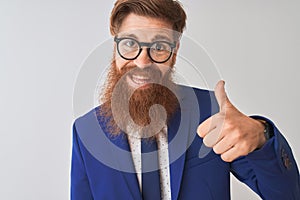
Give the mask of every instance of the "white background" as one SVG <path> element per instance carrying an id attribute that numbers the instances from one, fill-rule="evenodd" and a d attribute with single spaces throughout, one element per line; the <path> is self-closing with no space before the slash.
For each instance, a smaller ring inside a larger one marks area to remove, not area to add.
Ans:
<path id="1" fill-rule="evenodd" d="M 69 199 L 69 183 L 71 136 L 71 128 L 73 120 L 72 95 L 75 82 L 82 63 L 94 47 L 109 38 L 109 14 L 114 2 L 105 0 L 91 1 L 78 0 L 70 1 L 47 0 L 43 1 L 0 0 L 0 89 L 1 93 L 0 104 L 1 137 L 0 144 L 0 199 L 44 200 Z M 220 1 L 204 0 L 182 0 L 188 15 L 188 26 L 186 35 L 203 45 L 220 70 L 222 78 L 226 80 L 226 88 L 231 100 L 242 111 L 247 114 L 261 114 L 272 119 L 286 137 L 293 149 L 296 159 L 300 162 L 299 133 L 299 117 L 300 109 L 298 105 L 300 101 L 299 83 L 300 51 L 300 27 L 300 2 L 291 0 L 247 0 L 243 1 L 235 0 Z M 260 199 L 247 188 L 233 179 L 232 199 Z"/>

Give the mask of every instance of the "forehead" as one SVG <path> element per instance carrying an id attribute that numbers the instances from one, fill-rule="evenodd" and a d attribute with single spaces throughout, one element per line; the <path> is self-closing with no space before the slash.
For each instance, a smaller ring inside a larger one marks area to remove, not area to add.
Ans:
<path id="1" fill-rule="evenodd" d="M 129 36 L 133 36 L 137 38 L 138 39 L 151 40 L 159 37 L 162 38 L 173 38 L 174 32 L 176 31 L 172 30 L 172 24 L 160 19 L 142 16 L 136 15 L 131 13 L 124 19 L 119 29 L 118 37 Z"/>

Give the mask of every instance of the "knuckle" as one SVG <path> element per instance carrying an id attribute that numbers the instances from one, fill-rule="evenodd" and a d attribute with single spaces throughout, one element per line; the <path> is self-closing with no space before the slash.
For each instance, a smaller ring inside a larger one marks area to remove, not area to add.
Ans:
<path id="1" fill-rule="evenodd" d="M 234 136 L 235 140 L 240 142 L 243 138 L 243 135 L 241 131 L 240 130 L 236 130 Z"/>
<path id="2" fill-rule="evenodd" d="M 250 151 L 251 148 L 250 147 L 247 143 L 243 142 L 245 143 L 241 143 L 241 144 L 237 146 L 237 149 L 239 153 L 239 156 L 243 156 L 247 155 Z"/>

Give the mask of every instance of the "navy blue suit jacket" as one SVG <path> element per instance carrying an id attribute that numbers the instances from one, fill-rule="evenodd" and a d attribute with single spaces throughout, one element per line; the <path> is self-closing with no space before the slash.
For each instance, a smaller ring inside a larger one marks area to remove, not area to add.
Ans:
<path id="1" fill-rule="evenodd" d="M 247 185 L 263 199 L 277 200 L 289 200 L 300 199 L 300 189 L 299 172 L 291 150 L 287 142 L 279 131 L 271 121 L 265 118 L 257 116 L 251 117 L 265 119 L 273 126 L 274 136 L 260 149 L 253 152 L 230 163 L 225 162 L 216 154 L 202 144 L 202 139 L 196 133 L 197 126 L 206 119 L 219 111 L 213 92 L 181 86 L 180 109 L 168 124 L 169 153 L 171 189 L 172 199 L 179 199 L 190 200 L 194 199 L 217 200 L 225 200 L 230 199 L 230 172 Z M 105 122 L 101 121 L 96 113 L 101 109 L 101 105 L 76 120 L 73 126 L 73 141 L 71 175 L 71 200 L 130 199 L 141 200 L 142 198 L 132 160 L 126 134 L 121 134 L 112 138 L 105 130 Z"/>

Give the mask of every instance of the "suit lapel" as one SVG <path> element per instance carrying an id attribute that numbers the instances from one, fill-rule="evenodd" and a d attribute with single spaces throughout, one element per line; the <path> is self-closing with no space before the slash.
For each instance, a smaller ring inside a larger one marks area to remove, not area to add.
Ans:
<path id="1" fill-rule="evenodd" d="M 180 112 L 175 115 L 175 117 L 168 126 L 169 157 L 170 167 L 171 191 L 172 199 L 177 199 L 179 194 L 184 167 L 185 161 L 186 150 L 188 146 L 189 121 L 190 117 L 189 118 L 188 112 L 182 111 L 180 114 Z M 183 117 L 180 117 L 184 115 L 184 120 Z"/>
<path id="2" fill-rule="evenodd" d="M 76 124 L 78 135 L 86 148 L 97 160 L 112 169 L 114 173 L 120 173 L 120 179 L 114 180 L 118 184 L 122 185 L 127 186 L 128 192 L 133 197 L 130 199 L 141 199 L 141 195 L 137 179 L 134 168 L 130 150 L 127 139 L 126 135 L 123 133 L 116 136 L 111 136 L 108 132 L 104 131 L 105 129 L 105 122 L 98 118 L 97 111 L 98 113 L 97 107 L 96 109 L 88 113 L 85 118 L 76 121 Z M 125 183 L 121 182 L 124 181 Z"/>
<path id="3" fill-rule="evenodd" d="M 181 88 L 182 90 L 180 92 L 182 98 L 180 98 L 180 111 L 176 112 L 176 113 L 168 125 L 168 131 L 169 153 L 170 171 L 171 187 L 172 199 L 178 199 L 180 191 L 182 178 L 185 164 L 186 152 L 196 135 L 196 131 L 200 114 L 199 105 L 198 100 L 192 88 Z"/>
<path id="4" fill-rule="evenodd" d="M 142 199 L 142 198 L 136 173 L 131 173 L 136 171 L 135 170 L 133 162 L 129 145 L 127 137 L 125 133 L 123 133 L 112 139 L 113 143 L 122 149 L 128 152 L 124 155 L 123 153 L 121 157 L 118 153 L 114 152 L 115 155 L 120 168 L 119 167 L 119 171 L 122 175 L 123 179 L 124 179 L 129 190 L 133 197 L 133 199 Z"/>

